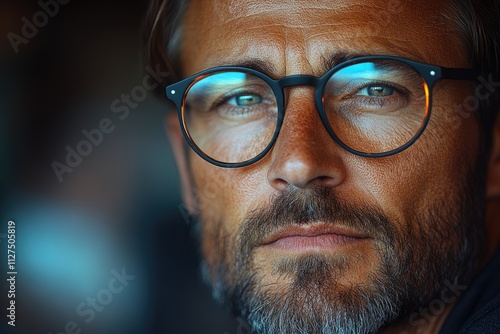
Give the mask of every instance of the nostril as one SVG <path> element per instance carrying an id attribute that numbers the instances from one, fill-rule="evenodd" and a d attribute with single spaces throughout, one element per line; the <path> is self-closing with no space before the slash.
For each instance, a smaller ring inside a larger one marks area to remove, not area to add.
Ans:
<path id="1" fill-rule="evenodd" d="M 273 188 L 279 191 L 283 191 L 288 187 L 291 185 L 286 181 L 282 179 L 276 178 L 278 179 L 274 179 L 270 178 L 270 182 Z"/>

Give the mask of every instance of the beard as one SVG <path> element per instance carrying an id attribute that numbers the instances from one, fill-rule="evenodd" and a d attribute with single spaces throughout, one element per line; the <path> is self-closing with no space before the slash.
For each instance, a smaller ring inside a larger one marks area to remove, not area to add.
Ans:
<path id="1" fill-rule="evenodd" d="M 203 255 L 202 270 L 204 278 L 212 287 L 214 298 L 234 314 L 243 318 L 256 333 L 374 333 L 385 327 L 402 322 L 412 313 L 438 296 L 447 281 L 466 283 L 472 278 L 484 244 L 483 215 L 484 196 L 479 181 L 471 172 L 448 198 L 430 204 L 424 212 L 416 212 L 408 222 L 391 220 L 378 207 L 341 202 L 330 188 L 318 186 L 308 189 L 287 188 L 266 207 L 251 212 L 244 219 L 235 237 L 226 233 L 222 222 L 211 222 L 201 214 L 199 221 L 201 243 L 212 243 L 212 253 Z M 359 257 L 325 253 L 307 253 L 293 257 L 283 257 L 272 262 L 270 275 L 277 276 L 274 284 L 268 284 L 269 275 L 262 270 L 262 260 L 256 261 L 255 252 L 266 237 L 286 227 L 305 225 L 319 222 L 341 226 L 365 233 L 370 236 L 377 261 L 376 265 L 360 284 L 346 284 L 345 279 L 357 264 Z"/>

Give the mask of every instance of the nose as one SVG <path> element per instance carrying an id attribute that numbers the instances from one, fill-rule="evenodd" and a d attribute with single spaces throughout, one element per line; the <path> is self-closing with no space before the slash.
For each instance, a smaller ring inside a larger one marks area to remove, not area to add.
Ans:
<path id="1" fill-rule="evenodd" d="M 271 152 L 271 164 L 267 173 L 268 181 L 275 189 L 281 191 L 289 186 L 304 189 L 317 185 L 332 187 L 340 185 L 346 176 L 346 171 L 342 156 L 346 154 L 327 132 L 316 108 L 313 89 L 309 87 L 294 87 L 290 92 L 282 127 L 276 142 Z"/>

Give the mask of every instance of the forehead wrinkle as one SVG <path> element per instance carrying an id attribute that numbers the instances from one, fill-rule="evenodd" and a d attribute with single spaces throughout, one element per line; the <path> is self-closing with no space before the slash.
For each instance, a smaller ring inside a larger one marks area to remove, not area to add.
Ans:
<path id="1" fill-rule="evenodd" d="M 364 29 L 369 22 L 376 20 L 377 15 L 385 5 L 381 2 L 370 1 L 362 6 L 355 1 L 337 6 L 339 10 L 321 10 L 318 14 L 310 8 L 324 8 L 337 5 L 331 1 L 315 6 L 306 6 L 285 1 L 268 5 L 241 0 L 234 0 L 229 2 L 221 1 L 201 2 L 208 10 L 196 11 L 197 6 L 191 5 L 190 35 L 192 49 L 198 50 L 198 45 L 206 45 L 208 41 L 219 41 L 210 48 L 203 49 L 204 55 L 189 71 L 200 71 L 209 67 L 239 63 L 255 58 L 274 65 L 275 77 L 280 77 L 290 73 L 290 66 L 296 66 L 296 72 L 304 73 L 313 64 L 323 69 L 322 60 L 334 52 L 343 51 L 351 53 L 394 55 L 443 66 L 453 66 L 456 55 L 452 57 L 448 48 L 440 47 L 433 51 L 425 45 L 433 45 L 441 38 L 433 36 L 436 29 L 431 26 L 437 22 L 441 22 L 440 28 L 451 25 L 449 20 L 443 20 L 443 12 L 436 10 L 423 12 L 424 4 L 404 3 L 405 10 L 413 10 L 418 14 L 427 14 L 420 20 L 412 20 L 417 16 L 413 14 L 409 24 L 405 20 L 404 15 L 391 15 L 391 22 L 381 21 L 381 31 L 369 34 Z M 296 12 L 301 8 L 307 8 L 310 14 L 294 22 L 289 12 Z M 445 30 L 450 39 L 457 38 L 449 29 L 440 29 L 440 35 Z M 295 51 L 290 53 L 290 40 L 295 42 Z M 279 10 L 283 4 L 291 6 L 291 10 Z M 415 34 L 413 26 L 417 26 L 419 32 Z M 290 60 L 286 55 L 292 55 L 295 61 Z M 434 10 L 443 5 L 433 5 Z M 316 75 L 324 74 L 319 70 Z M 296 55 L 299 50 L 303 55 Z M 411 43 L 414 39 L 418 43 Z"/>
<path id="2" fill-rule="evenodd" d="M 339 26 L 339 24 L 312 24 L 308 25 L 288 24 L 275 23 L 273 24 L 265 24 L 257 26 L 255 26 L 246 30 L 254 30 L 263 28 L 280 27 L 298 29 L 304 29 L 320 27 Z"/>
<path id="3" fill-rule="evenodd" d="M 326 3 L 315 1 L 313 4 L 312 1 L 306 1 L 302 3 L 299 1 L 283 1 L 279 2 L 273 1 L 246 1 L 244 4 L 237 0 L 229 1 L 228 7 L 231 14 L 238 18 L 251 16 L 268 14 L 274 17 L 280 16 L 287 17 L 294 13 L 298 13 L 300 14 L 311 10 L 315 11 L 328 9 L 330 10 L 345 6 L 350 1 L 338 1 L 334 2 L 328 1 Z M 293 6 L 293 9 L 289 8 Z"/>
<path id="4" fill-rule="evenodd" d="M 318 13 L 311 10 L 303 11 L 298 15 L 293 15 L 293 13 L 279 14 L 275 12 L 270 12 L 258 14 L 241 15 L 234 15 L 230 18 L 227 18 L 220 23 L 233 29 L 240 24 L 241 20 L 251 20 L 259 24 L 246 30 L 252 30 L 266 28 L 280 27 L 284 29 L 301 29 L 307 31 L 307 29 L 313 29 L 319 27 L 323 28 L 330 27 L 336 27 L 341 26 L 346 23 L 341 22 L 331 23 L 320 23 L 321 20 L 311 20 L 310 17 L 319 17 Z M 324 10 L 320 16 L 329 16 Z M 332 11 L 336 16 L 340 13 L 337 11 Z M 305 22 L 304 18 L 309 18 Z M 310 15 L 306 13 L 310 11 Z"/>
<path id="5" fill-rule="evenodd" d="M 327 56 L 333 53 L 342 52 L 356 56 L 357 55 L 381 55 L 402 57 L 417 61 L 435 63 L 435 62 L 431 57 L 424 52 L 426 51 L 408 45 L 408 40 L 403 38 L 387 38 L 376 36 L 366 36 L 357 38 L 355 42 L 353 40 L 350 36 L 343 37 L 338 35 L 334 45 L 325 44 L 320 50 L 314 49 L 314 53 L 319 53 L 320 58 L 327 54 Z M 312 39 L 324 36 L 328 37 L 329 32 L 322 32 L 315 35 Z"/>
<path id="6" fill-rule="evenodd" d="M 296 33 L 292 32 L 287 28 L 285 31 L 285 42 L 283 50 L 283 58 L 285 66 L 284 71 L 284 75 L 301 74 L 310 74 L 312 68 L 309 62 L 309 60 L 306 56 L 304 50 L 303 37 Z M 290 37 L 291 34 L 297 36 L 294 42 L 294 36 Z"/>
<path id="7" fill-rule="evenodd" d="M 330 26 L 321 22 L 325 17 L 334 17 L 343 13 L 349 14 L 354 7 L 365 8 L 362 5 L 354 6 L 348 1 L 318 1 L 311 3 L 313 1 L 249 1 L 233 0 L 230 2 L 223 1 L 223 6 L 218 8 L 215 0 L 211 6 L 220 13 L 222 18 L 226 12 L 229 17 L 222 23 L 230 25 L 236 24 L 241 20 L 252 20 L 255 22 L 269 22 L 266 24 L 261 24 L 253 29 L 265 28 L 266 27 L 270 28 L 281 25 L 294 29 L 304 29 Z M 280 24 L 276 24 L 277 21 L 283 22 Z M 336 24 L 341 26 L 341 23 Z"/>

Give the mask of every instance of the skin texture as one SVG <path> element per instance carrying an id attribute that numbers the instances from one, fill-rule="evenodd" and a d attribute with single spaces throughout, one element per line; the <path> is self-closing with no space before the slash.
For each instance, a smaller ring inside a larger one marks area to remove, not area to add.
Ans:
<path id="1" fill-rule="evenodd" d="M 476 166 L 479 146 L 479 129 L 473 117 L 463 121 L 459 127 L 453 127 L 454 106 L 462 103 L 472 90 L 469 82 L 441 81 L 434 89 L 433 114 L 427 129 L 419 140 L 405 152 L 386 158 L 370 159 L 356 156 L 344 150 L 333 141 L 322 124 L 315 107 L 312 87 L 295 87 L 287 90 L 287 108 L 283 126 L 274 147 L 262 160 L 248 167 L 233 169 L 223 169 L 207 163 L 190 150 L 186 152 L 176 115 L 171 115 L 167 121 L 170 136 L 181 175 L 185 203 L 201 220 L 202 254 L 209 268 L 214 268 L 224 259 L 231 258 L 230 252 L 220 246 L 227 240 L 228 250 L 235 246 L 238 232 L 249 213 L 269 206 L 274 198 L 291 188 L 307 195 L 315 187 L 327 188 L 338 199 L 356 206 L 369 206 L 377 208 L 392 222 L 394 230 L 403 236 L 414 216 L 428 211 L 428 207 L 441 207 L 441 223 L 446 224 L 445 216 L 452 216 L 459 211 L 459 185 Z M 365 55 L 393 55 L 447 67 L 468 67 L 467 53 L 444 14 L 448 11 L 443 2 L 433 1 L 406 2 L 375 0 L 335 1 L 199 1 L 191 1 L 183 21 L 181 54 L 183 78 L 211 67 L 256 62 L 265 63 L 267 74 L 274 78 L 297 74 L 321 75 L 327 70 L 323 63 L 332 53 L 343 52 Z M 380 268 L 379 245 L 368 241 L 341 251 L 350 264 L 336 279 L 340 286 L 347 287 L 366 283 L 369 276 Z M 253 253 L 252 261 L 263 283 L 274 287 L 274 292 L 290 283 L 290 279 L 278 276 L 273 265 L 290 255 L 258 246 Z M 500 196 L 498 158 L 490 161 L 488 194 L 491 204 Z M 415 244 L 408 239 L 409 248 L 455 247 L 458 242 L 449 234 L 431 244 Z M 489 252 L 494 251 L 500 232 L 494 230 L 494 208 L 489 207 Z M 436 332 L 444 316 L 445 311 L 429 323 L 425 332 Z M 414 332 L 418 329 L 404 324 L 386 330 Z M 421 229 L 433 229 L 431 225 Z"/>

